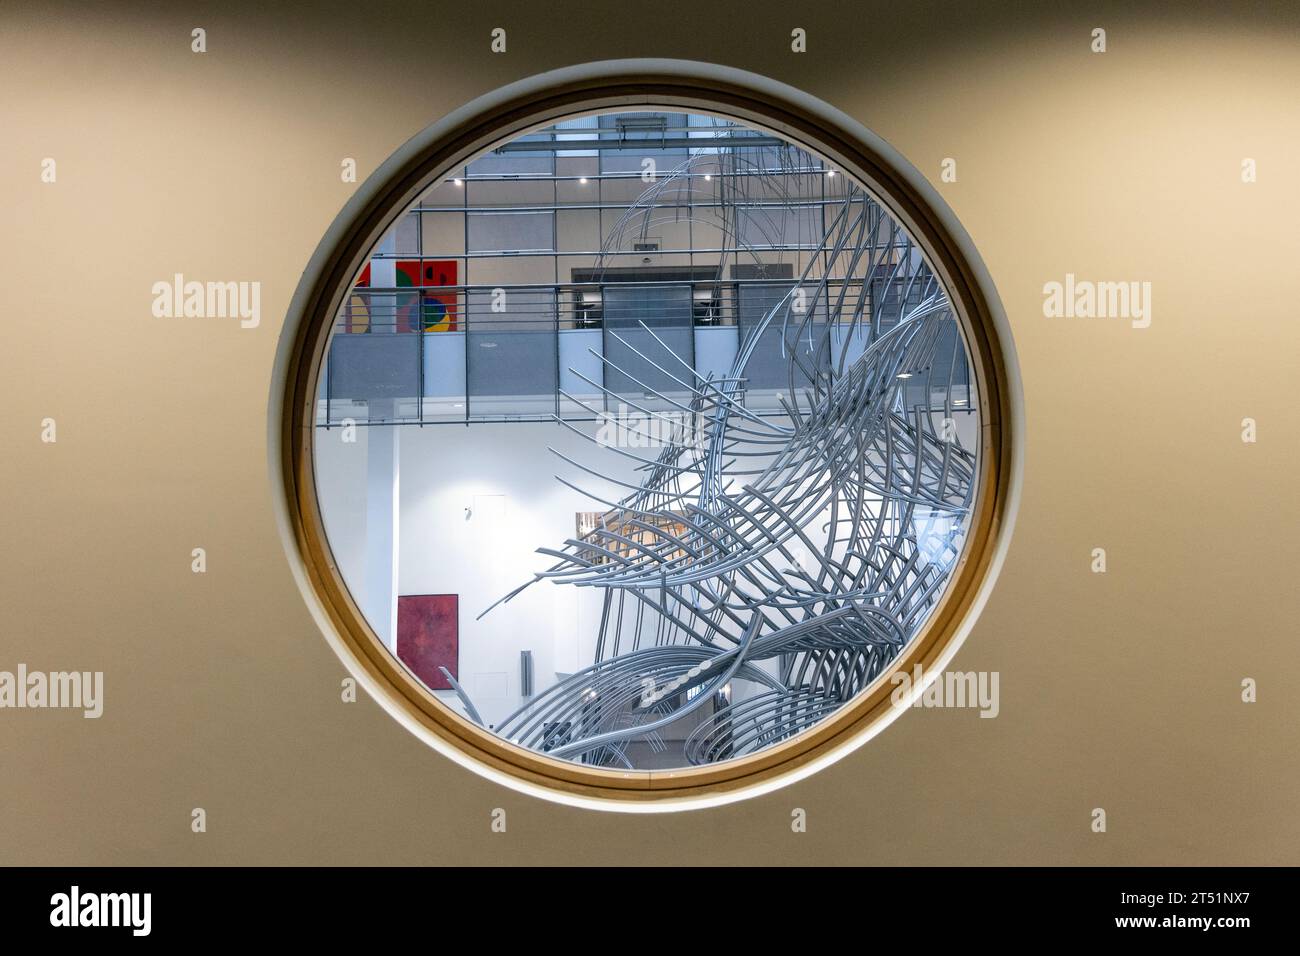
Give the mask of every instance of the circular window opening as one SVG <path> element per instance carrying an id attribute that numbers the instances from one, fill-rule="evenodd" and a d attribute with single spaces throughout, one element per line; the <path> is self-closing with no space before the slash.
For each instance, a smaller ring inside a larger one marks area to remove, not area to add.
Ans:
<path id="1" fill-rule="evenodd" d="M 422 149 L 370 191 L 309 290 L 289 378 L 289 478 L 300 547 L 347 653 L 401 715 L 478 768 L 554 791 L 620 802 L 730 794 L 808 769 L 889 718 L 892 674 L 945 659 L 987 573 L 1007 485 L 1006 392 L 989 310 L 957 248 L 910 189 L 892 191 L 867 143 L 853 149 L 768 101 L 761 114 L 723 96 L 675 88 L 636 97 L 578 89 L 468 124 Z"/>

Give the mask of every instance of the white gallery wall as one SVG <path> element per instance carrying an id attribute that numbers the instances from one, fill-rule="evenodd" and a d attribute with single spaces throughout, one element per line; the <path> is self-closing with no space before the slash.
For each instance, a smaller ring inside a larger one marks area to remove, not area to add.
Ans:
<path id="1" fill-rule="evenodd" d="M 553 684 L 556 673 L 569 674 L 592 662 L 601 610 L 601 595 L 597 590 L 539 582 L 479 620 L 477 615 L 555 560 L 535 552 L 540 545 L 558 549 L 575 534 L 575 514 L 606 509 L 555 479 L 557 474 L 611 501 L 627 491 L 612 482 L 580 471 L 547 451 L 548 446 L 615 479 L 631 481 L 636 463 L 551 422 L 451 424 L 357 427 L 346 442 L 347 429 L 317 430 L 316 468 L 327 535 L 345 581 L 362 607 L 367 607 L 365 575 L 368 444 L 380 428 L 396 431 L 400 466 L 397 594 L 455 594 L 459 596 L 459 679 L 486 723 L 494 724 L 520 705 L 520 650 L 533 651 L 535 692 Z M 439 697 L 460 710 L 455 693 L 440 690 Z M 574 425 L 594 435 L 594 422 Z"/>

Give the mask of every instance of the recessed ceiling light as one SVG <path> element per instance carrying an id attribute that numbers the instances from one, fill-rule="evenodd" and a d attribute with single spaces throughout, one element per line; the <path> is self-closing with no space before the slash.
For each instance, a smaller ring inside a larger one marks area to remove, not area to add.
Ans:
<path id="1" fill-rule="evenodd" d="M 459 178 L 454 178 L 453 181 L 455 185 L 459 187 L 463 185 L 463 181 Z"/>
<path id="2" fill-rule="evenodd" d="M 582 177 L 578 180 L 580 184 L 584 185 L 588 183 L 588 179 L 586 177 Z"/>
<path id="3" fill-rule="evenodd" d="M 711 174 L 705 174 L 705 178 L 704 176 L 706 182 L 711 180 L 712 179 Z"/>
<path id="4" fill-rule="evenodd" d="M 829 178 L 833 178 L 836 174 L 837 173 L 833 170 L 828 170 L 827 173 L 827 177 Z"/>

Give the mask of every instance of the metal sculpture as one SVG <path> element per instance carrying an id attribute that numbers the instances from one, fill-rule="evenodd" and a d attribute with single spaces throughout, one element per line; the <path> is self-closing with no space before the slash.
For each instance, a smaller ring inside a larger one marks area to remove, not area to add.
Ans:
<path id="1" fill-rule="evenodd" d="M 605 366 L 641 387 L 650 369 L 669 387 L 649 388 L 640 401 L 588 381 L 597 392 L 672 424 L 669 439 L 652 458 L 604 445 L 566 420 L 559 423 L 592 441 L 600 454 L 632 457 L 639 477 L 619 500 L 606 500 L 565 477 L 556 478 L 609 509 L 593 532 L 538 551 L 555 562 L 497 604 L 539 581 L 603 590 L 604 604 L 595 657 L 589 666 L 543 691 L 492 728 L 502 737 L 558 758 L 633 769 L 640 753 L 663 754 L 665 728 L 690 724 L 679 759 L 700 765 L 748 754 L 799 733 L 831 714 L 882 675 L 919 630 L 941 597 L 958 558 L 975 494 L 975 451 L 963 445 L 955 419 L 976 412 L 966 380 L 967 357 L 944 291 L 905 229 L 866 192 L 839 176 L 839 196 L 798 278 L 744 337 L 727 375 L 701 375 L 644 320 L 636 339 L 608 331 L 636 361 Z M 796 203 L 808 177 L 828 174 L 812 158 L 792 147 L 694 156 L 646 190 L 607 237 L 607 248 L 618 249 L 700 193 L 729 196 L 734 220 L 766 205 L 754 196 Z M 762 410 L 751 399 L 747 371 L 761 347 L 781 349 L 788 379 L 777 404 Z M 571 469 L 611 482 L 602 467 L 555 452 Z"/>

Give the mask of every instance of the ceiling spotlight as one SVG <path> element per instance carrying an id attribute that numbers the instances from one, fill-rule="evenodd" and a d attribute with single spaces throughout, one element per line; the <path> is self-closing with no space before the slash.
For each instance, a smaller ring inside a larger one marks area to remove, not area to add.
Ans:
<path id="1" fill-rule="evenodd" d="M 711 181 L 712 177 L 711 178 L 711 174 L 705 174 L 704 178 L 706 182 Z"/>
<path id="2" fill-rule="evenodd" d="M 453 183 L 458 187 L 463 186 L 463 181 L 459 178 L 454 178 Z"/>
<path id="3" fill-rule="evenodd" d="M 587 185 L 588 181 L 587 177 L 581 177 L 579 180 L 579 184 L 583 185 Z"/>
<path id="4" fill-rule="evenodd" d="M 836 174 L 837 173 L 833 170 L 828 170 L 826 174 L 828 178 L 833 178 Z"/>

